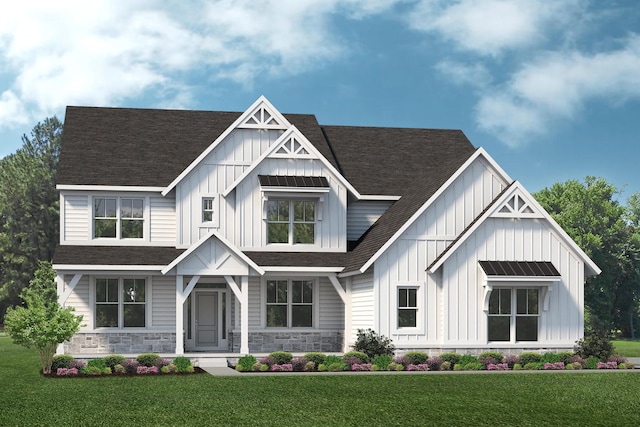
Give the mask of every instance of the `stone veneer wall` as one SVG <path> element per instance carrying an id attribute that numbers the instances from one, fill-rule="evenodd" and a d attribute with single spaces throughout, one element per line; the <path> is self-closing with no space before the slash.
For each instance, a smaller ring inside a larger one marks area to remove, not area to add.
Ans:
<path id="1" fill-rule="evenodd" d="M 340 331 L 305 332 L 287 331 L 279 332 L 250 332 L 248 337 L 249 353 L 269 353 L 275 351 L 304 352 L 343 352 L 344 334 Z M 230 334 L 230 350 L 234 352 L 240 352 L 240 332 L 234 332 Z"/>
<path id="2" fill-rule="evenodd" d="M 176 338 L 175 333 L 157 333 L 147 332 L 141 333 L 119 332 L 114 333 L 80 333 L 75 335 L 70 342 L 64 343 L 64 349 L 65 353 L 74 354 L 138 354 L 150 352 L 159 353 L 175 353 Z"/>

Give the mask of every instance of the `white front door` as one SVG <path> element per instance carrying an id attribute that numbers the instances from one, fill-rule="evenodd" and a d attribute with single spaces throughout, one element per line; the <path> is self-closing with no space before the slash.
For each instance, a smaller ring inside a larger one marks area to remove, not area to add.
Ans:
<path id="1" fill-rule="evenodd" d="M 218 311 L 218 292 L 195 292 L 195 345 L 199 348 L 207 348 L 218 347 L 219 332 Z"/>

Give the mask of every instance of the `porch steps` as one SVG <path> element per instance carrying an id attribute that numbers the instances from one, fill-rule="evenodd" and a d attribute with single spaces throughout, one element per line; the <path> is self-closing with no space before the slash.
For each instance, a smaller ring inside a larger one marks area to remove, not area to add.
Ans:
<path id="1" fill-rule="evenodd" d="M 228 366 L 227 357 L 198 357 L 194 364 L 202 368 L 227 368 Z"/>

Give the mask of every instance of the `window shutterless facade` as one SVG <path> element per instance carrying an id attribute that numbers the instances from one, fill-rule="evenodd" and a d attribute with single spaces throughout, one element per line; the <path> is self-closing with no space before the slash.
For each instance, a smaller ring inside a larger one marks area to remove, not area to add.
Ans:
<path id="1" fill-rule="evenodd" d="M 144 238 L 144 198 L 97 197 L 93 197 L 93 238 L 139 239 Z"/>
<path id="2" fill-rule="evenodd" d="M 403 287 L 398 287 L 398 300 L 397 317 L 398 321 L 397 328 L 416 327 L 417 325 L 417 313 L 418 309 L 417 304 L 417 296 L 418 290 L 417 288 Z"/>
<path id="3" fill-rule="evenodd" d="M 313 327 L 314 308 L 313 304 L 314 294 L 314 280 L 267 280 L 266 285 L 266 327 L 294 328 L 299 327 Z"/>
<path id="4" fill-rule="evenodd" d="M 315 241 L 316 217 L 316 202 L 313 200 L 276 200 L 267 201 L 267 243 L 294 244 L 313 244 Z"/>
<path id="5" fill-rule="evenodd" d="M 488 324 L 488 341 L 514 342 L 529 341 L 538 341 L 539 301 L 540 290 L 536 288 L 494 288 L 491 292 L 489 301 Z"/>
<path id="6" fill-rule="evenodd" d="M 94 324 L 96 328 L 108 327 L 113 328 L 126 328 L 145 327 L 146 323 L 146 280 L 142 278 L 95 278 L 95 315 Z"/>

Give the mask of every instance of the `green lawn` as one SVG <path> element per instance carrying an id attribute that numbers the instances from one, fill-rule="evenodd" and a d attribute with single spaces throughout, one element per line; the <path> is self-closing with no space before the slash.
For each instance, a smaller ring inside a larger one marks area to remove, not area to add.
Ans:
<path id="1" fill-rule="evenodd" d="M 612 340 L 614 347 L 614 352 L 621 354 L 626 357 L 640 357 L 640 340 Z"/>
<path id="2" fill-rule="evenodd" d="M 14 345 L 4 336 L 0 341 L 0 425 L 128 426 L 133 425 L 173 426 L 236 425 L 259 426 L 275 425 L 286 426 L 381 426 L 454 425 L 458 426 L 505 425 L 531 426 L 558 425 L 637 425 L 640 403 L 637 397 L 640 373 L 629 372 L 549 373 L 520 373 L 381 375 L 360 374 L 348 375 L 327 375 L 214 377 L 209 375 L 133 377 L 71 378 L 45 378 L 38 374 L 39 362 L 36 353 Z"/>

